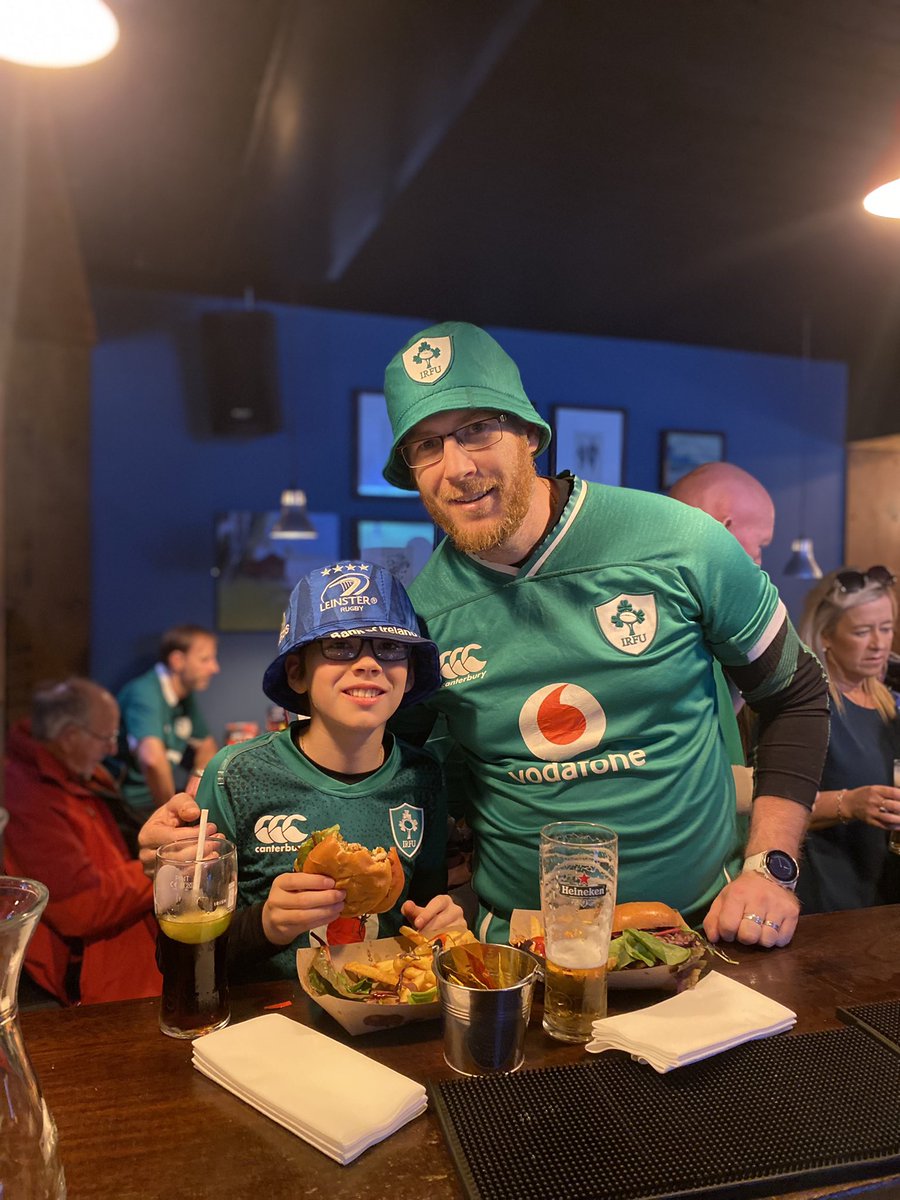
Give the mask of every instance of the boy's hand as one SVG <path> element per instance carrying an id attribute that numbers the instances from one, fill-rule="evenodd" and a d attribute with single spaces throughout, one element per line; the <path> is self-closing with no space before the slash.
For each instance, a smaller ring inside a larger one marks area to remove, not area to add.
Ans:
<path id="1" fill-rule="evenodd" d="M 326 925 L 340 916 L 346 893 L 334 887 L 334 881 L 326 876 L 302 872 L 289 872 L 277 876 L 273 881 L 262 914 L 263 931 L 268 941 L 275 945 L 287 945 L 300 934 L 322 925 Z"/>
<path id="2" fill-rule="evenodd" d="M 433 897 L 424 908 L 416 905 L 414 901 L 408 899 L 402 906 L 401 913 L 416 930 L 426 936 L 441 933 L 453 928 L 460 929 L 467 928 L 464 912 L 446 893 Z"/>

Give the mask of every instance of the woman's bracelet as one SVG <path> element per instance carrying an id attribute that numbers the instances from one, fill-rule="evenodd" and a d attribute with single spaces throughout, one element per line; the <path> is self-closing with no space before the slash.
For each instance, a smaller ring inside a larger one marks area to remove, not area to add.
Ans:
<path id="1" fill-rule="evenodd" d="M 836 813 L 840 823 L 845 824 L 850 821 L 850 817 L 843 813 L 841 805 L 842 800 L 846 793 L 847 789 L 846 788 L 839 790 L 836 794 Z"/>

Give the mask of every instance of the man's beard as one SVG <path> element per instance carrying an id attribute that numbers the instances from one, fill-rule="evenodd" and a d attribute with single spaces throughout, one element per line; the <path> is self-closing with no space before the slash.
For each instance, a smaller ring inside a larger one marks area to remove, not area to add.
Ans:
<path id="1" fill-rule="evenodd" d="M 464 481 L 453 488 L 453 499 L 468 495 L 478 495 L 494 487 L 500 494 L 502 509 L 500 516 L 490 522 L 479 522 L 477 526 L 471 525 L 465 519 L 456 524 L 452 500 L 422 496 L 423 502 L 433 521 L 446 532 L 455 547 L 463 553 L 479 554 L 500 546 L 516 533 L 527 515 L 532 496 L 536 472 L 532 454 L 526 438 L 517 438 L 517 454 L 508 478 L 480 476 L 476 479 Z"/>

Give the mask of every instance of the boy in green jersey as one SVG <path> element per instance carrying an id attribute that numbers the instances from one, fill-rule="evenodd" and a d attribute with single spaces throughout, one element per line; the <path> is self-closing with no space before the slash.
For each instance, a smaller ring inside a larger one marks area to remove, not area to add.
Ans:
<path id="1" fill-rule="evenodd" d="M 279 639 L 278 654 L 264 674 L 263 690 L 274 703 L 310 719 L 221 750 L 204 770 L 196 802 L 209 810 L 210 820 L 238 847 L 239 907 L 230 935 L 229 962 L 239 976 L 294 976 L 296 949 L 308 945 L 311 931 L 332 944 L 394 935 L 405 922 L 428 934 L 466 925 L 462 910 L 446 893 L 447 800 L 440 766 L 429 752 L 398 742 L 384 727 L 397 708 L 424 699 L 439 686 L 440 672 L 436 646 L 419 632 L 417 617 L 400 582 L 386 570 L 370 563 L 343 562 L 312 571 L 294 587 Z M 306 836 L 337 824 L 346 841 L 396 849 L 406 879 L 398 902 L 388 913 L 359 917 L 340 917 L 345 895 L 329 877 L 292 870 L 297 853 Z"/>

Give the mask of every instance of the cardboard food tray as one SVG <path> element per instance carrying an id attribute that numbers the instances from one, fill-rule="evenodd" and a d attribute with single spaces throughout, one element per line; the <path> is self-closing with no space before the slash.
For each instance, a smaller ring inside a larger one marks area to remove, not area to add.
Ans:
<path id="1" fill-rule="evenodd" d="M 677 980 L 671 969 L 664 964 L 653 967 L 632 968 L 626 971 L 610 971 L 607 975 L 607 985 L 610 989 L 633 990 L 653 989 L 658 990 L 676 990 Z M 511 913 L 509 940 L 510 944 L 534 954 L 543 964 L 543 958 L 531 948 L 528 942 L 537 935 L 543 936 L 542 916 L 540 910 L 515 910 Z"/>
<path id="2" fill-rule="evenodd" d="M 439 1000 L 425 1004 L 393 1003 L 375 1003 L 362 1000 L 354 1001 L 330 994 L 320 995 L 311 989 L 308 979 L 309 968 L 318 950 L 312 948 L 298 950 L 296 956 L 298 976 L 302 988 L 311 999 L 338 1022 L 351 1035 L 362 1035 L 415 1022 L 437 1019 L 441 1012 Z M 398 936 L 331 948 L 332 957 L 337 967 L 352 961 L 380 961 L 409 948 L 410 944 L 405 938 Z"/>

